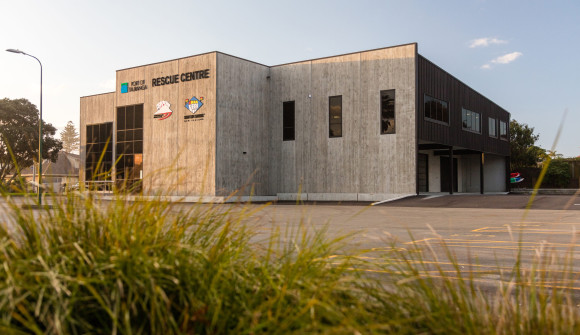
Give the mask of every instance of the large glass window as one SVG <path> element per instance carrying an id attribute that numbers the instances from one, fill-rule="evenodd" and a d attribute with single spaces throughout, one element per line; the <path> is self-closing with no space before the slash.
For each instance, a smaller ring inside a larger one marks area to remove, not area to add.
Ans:
<path id="1" fill-rule="evenodd" d="M 431 121 L 438 121 L 449 125 L 449 113 L 448 102 L 434 98 L 428 95 L 424 95 L 424 114 L 425 118 Z"/>
<path id="2" fill-rule="evenodd" d="M 381 134 L 393 134 L 396 132 L 395 121 L 395 90 L 386 90 L 381 92 Z"/>
<path id="3" fill-rule="evenodd" d="M 125 186 L 132 190 L 139 191 L 141 186 L 139 182 L 142 178 L 143 164 L 143 104 L 137 105 L 117 107 L 117 132 L 116 155 L 116 178 L 118 186 Z"/>
<path id="4" fill-rule="evenodd" d="M 497 121 L 495 118 L 491 118 L 491 117 L 487 120 L 489 120 L 489 125 L 488 130 L 490 138 L 491 137 L 497 138 L 498 137 L 497 130 Z"/>
<path id="5" fill-rule="evenodd" d="M 329 137 L 333 138 L 336 137 L 342 137 L 342 96 L 334 96 L 329 98 Z"/>
<path id="6" fill-rule="evenodd" d="M 501 121 L 500 119 L 500 139 L 504 140 L 508 140 L 508 137 L 507 124 L 505 121 Z"/>
<path id="7" fill-rule="evenodd" d="M 287 101 L 283 103 L 283 141 L 291 141 L 295 140 L 295 101 Z"/>
<path id="8" fill-rule="evenodd" d="M 473 132 L 480 133 L 480 113 L 471 111 L 464 108 L 462 108 L 462 126 L 464 130 L 467 130 Z"/>
<path id="9" fill-rule="evenodd" d="M 112 151 L 112 133 L 113 125 L 112 121 L 107 123 L 95 124 L 90 124 L 86 126 L 86 137 L 87 135 L 86 146 L 85 175 L 85 181 L 90 182 L 102 182 L 112 180 L 110 172 L 112 167 L 113 158 Z M 94 184 L 98 185 L 99 183 Z"/>

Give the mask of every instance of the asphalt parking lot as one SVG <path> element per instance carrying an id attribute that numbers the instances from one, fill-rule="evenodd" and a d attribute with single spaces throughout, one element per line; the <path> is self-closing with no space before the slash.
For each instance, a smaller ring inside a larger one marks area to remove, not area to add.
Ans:
<path id="1" fill-rule="evenodd" d="M 264 208 L 247 220 L 258 229 L 260 238 L 267 237 L 274 229 L 295 231 L 301 225 L 313 230 L 326 229 L 328 234 L 332 237 L 354 233 L 346 247 L 355 253 L 366 249 L 365 258 L 381 262 L 389 256 L 393 241 L 400 248 L 412 249 L 420 246 L 436 253 L 426 255 L 424 260 L 434 264 L 433 276 L 439 273 L 435 266 L 441 267 L 452 276 L 455 271 L 452 263 L 441 246 L 445 243 L 466 275 L 473 275 L 475 280 L 484 286 L 497 286 L 500 281 L 508 282 L 510 273 L 519 256 L 524 270 L 529 270 L 539 257 L 549 256 L 554 260 L 567 255 L 571 261 L 572 275 L 580 277 L 580 244 L 577 239 L 580 222 L 580 198 L 576 196 L 548 195 L 537 196 L 530 209 L 525 210 L 530 197 L 525 195 L 445 195 L 412 197 L 375 206 L 357 203 L 337 203 L 273 204 Z M 576 281 L 571 288 L 580 294 L 580 282 Z M 560 287 L 562 283 L 550 284 Z"/>
<path id="2" fill-rule="evenodd" d="M 401 250 L 412 250 L 418 247 L 427 250 L 422 261 L 433 264 L 434 270 L 428 275 L 437 276 L 440 272 L 435 267 L 440 267 L 452 277 L 457 273 L 445 249 L 441 247 L 444 243 L 465 275 L 470 275 L 483 286 L 495 287 L 502 282 L 508 283 L 510 272 L 519 257 L 524 270 L 531 269 L 538 258 L 549 256 L 553 261 L 568 255 L 568 264 L 575 279 L 580 278 L 580 244 L 577 240 L 580 226 L 580 196 L 540 195 L 536 197 L 530 208 L 526 209 L 531 196 L 507 194 L 503 195 L 437 195 L 415 196 L 374 206 L 369 203 L 315 203 L 231 204 L 220 205 L 231 212 L 256 210 L 244 220 L 256 232 L 255 241 L 265 241 L 274 231 L 285 232 L 298 232 L 301 226 L 311 231 L 325 230 L 329 238 L 350 235 L 344 247 L 344 252 L 358 254 L 376 264 L 393 260 L 391 252 L 394 246 Z M 574 284 L 554 282 L 550 284 L 556 287 L 564 285 L 580 294 L 580 280 L 575 280 Z M 191 206 L 211 206 L 183 203 L 176 208 L 187 208 Z M 289 234 L 288 239 L 297 238 Z"/>
<path id="3" fill-rule="evenodd" d="M 423 195 L 399 200 L 382 204 L 380 206 L 399 207 L 428 207 L 451 208 L 478 208 L 501 209 L 526 209 L 532 196 L 519 194 L 491 195 L 480 195 L 476 194 L 472 195 L 458 194 L 453 195 Z M 530 209 L 557 210 L 580 210 L 580 195 L 536 195 L 531 203 Z"/>

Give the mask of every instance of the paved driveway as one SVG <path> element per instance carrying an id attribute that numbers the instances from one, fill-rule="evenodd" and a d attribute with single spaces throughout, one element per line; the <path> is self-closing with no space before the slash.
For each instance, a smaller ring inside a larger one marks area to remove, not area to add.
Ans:
<path id="1" fill-rule="evenodd" d="M 523 268 L 529 269 L 536 258 L 540 256 L 562 257 L 569 254 L 573 275 L 580 276 L 580 244 L 577 240 L 577 231 L 580 227 L 580 198 L 568 196 L 538 196 L 530 210 L 525 210 L 529 197 L 522 195 L 454 195 L 434 197 L 425 196 L 409 198 L 377 206 L 371 206 L 351 203 L 343 204 L 308 203 L 300 205 L 278 204 L 270 205 L 247 220 L 259 230 L 259 238 L 268 236 L 274 228 L 295 229 L 301 224 L 315 230 L 326 227 L 331 237 L 357 232 L 346 247 L 352 250 L 369 250 L 364 258 L 382 262 L 390 256 L 392 241 L 397 241 L 397 247 L 410 250 L 417 246 L 434 249 L 436 256 L 425 251 L 424 260 L 441 267 L 453 277 L 455 271 L 440 245 L 444 242 L 451 251 L 464 271 L 471 272 L 482 285 L 497 285 L 499 279 L 507 281 L 520 251 Z M 572 287 L 580 293 L 580 281 Z M 568 285 L 570 283 L 551 283 L 555 286 Z M 432 276 L 439 272 L 433 267 Z"/>

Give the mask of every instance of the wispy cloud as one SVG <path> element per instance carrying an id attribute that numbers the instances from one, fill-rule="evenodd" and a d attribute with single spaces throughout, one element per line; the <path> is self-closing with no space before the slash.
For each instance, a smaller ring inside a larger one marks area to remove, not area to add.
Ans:
<path id="1" fill-rule="evenodd" d="M 508 42 L 504 40 L 502 40 L 495 38 L 486 37 L 484 38 L 475 39 L 471 41 L 469 46 L 470 48 L 485 47 L 495 44 L 507 44 Z"/>
<path id="2" fill-rule="evenodd" d="M 481 66 L 481 69 L 488 70 L 492 68 L 492 64 L 507 64 L 512 62 L 523 55 L 523 53 L 519 52 L 511 52 L 513 53 L 509 53 L 502 56 L 500 56 Z"/>
<path id="3" fill-rule="evenodd" d="M 523 55 L 521 52 L 513 52 L 496 58 L 491 61 L 492 63 L 499 64 L 506 64 L 510 63 L 514 61 L 518 58 Z"/>

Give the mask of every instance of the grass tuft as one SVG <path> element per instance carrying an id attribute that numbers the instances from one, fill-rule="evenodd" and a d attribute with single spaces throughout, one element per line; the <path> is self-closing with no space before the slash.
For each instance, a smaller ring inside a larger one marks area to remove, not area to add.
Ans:
<path id="1" fill-rule="evenodd" d="M 461 265 L 444 241 L 426 247 L 416 244 L 406 249 L 392 241 L 390 250 L 376 259 L 364 252 L 345 254 L 350 236 L 329 238 L 325 231 L 313 231 L 304 224 L 297 229 L 273 230 L 265 239 L 246 223 L 261 207 L 246 205 L 180 205 L 159 199 L 151 201 L 129 201 L 125 195 L 115 195 L 111 201 L 100 200 L 86 191 L 52 199 L 52 207 L 38 210 L 24 209 L 8 199 L 5 210 L 8 219 L 0 226 L 0 333 L 20 334 L 288 334 L 292 333 L 357 334 L 387 333 L 394 334 L 547 334 L 580 333 L 579 314 L 574 293 L 573 249 L 561 258 L 549 250 L 538 250 L 533 266 L 527 270 L 518 263 L 508 272 L 499 268 L 492 272 L 500 277 L 489 290 L 481 276 Z"/>

